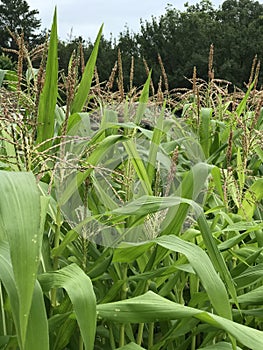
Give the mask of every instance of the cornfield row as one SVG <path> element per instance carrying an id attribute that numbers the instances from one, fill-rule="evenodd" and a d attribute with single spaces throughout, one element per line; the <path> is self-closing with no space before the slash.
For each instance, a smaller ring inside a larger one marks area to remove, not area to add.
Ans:
<path id="1" fill-rule="evenodd" d="M 73 53 L 67 76 L 59 75 L 57 55 L 57 25 L 55 12 L 48 46 L 44 50 L 40 69 L 34 69 L 28 56 L 28 70 L 23 74 L 23 62 L 19 59 L 17 72 L 1 71 L 0 132 L 0 349 L 43 350 L 110 349 L 192 350 L 263 349 L 262 321 L 263 317 L 263 178 L 263 128 L 262 91 L 257 89 L 258 69 L 254 60 L 246 93 L 240 90 L 229 93 L 229 82 L 214 79 L 212 65 L 213 48 L 211 47 L 208 67 L 210 72 L 208 82 L 199 81 L 195 68 L 191 81 L 193 89 L 168 91 L 164 66 L 162 70 L 166 90 L 162 92 L 162 79 L 157 94 L 153 93 L 150 69 L 144 86 L 139 89 L 133 88 L 131 75 L 130 91 L 126 93 L 121 83 L 121 69 L 115 78 L 116 68 L 103 88 L 95 69 L 102 27 L 99 32 L 91 56 L 79 76 L 79 58 Z M 117 78 L 118 92 L 111 92 L 112 80 Z M 24 51 L 21 38 L 20 54 Z"/>

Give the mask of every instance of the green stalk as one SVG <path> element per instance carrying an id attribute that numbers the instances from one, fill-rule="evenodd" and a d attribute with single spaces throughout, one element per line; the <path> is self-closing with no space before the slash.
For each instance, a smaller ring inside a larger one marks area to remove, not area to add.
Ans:
<path id="1" fill-rule="evenodd" d="M 153 345 L 154 333 L 154 322 L 153 322 L 149 324 L 148 340 L 148 349 L 151 349 Z"/>
<path id="2" fill-rule="evenodd" d="M 121 347 L 125 345 L 125 324 L 121 324 L 120 328 L 119 341 L 119 347 Z M 124 283 L 121 290 L 121 300 L 125 300 L 127 297 L 127 283 Z M 123 270 L 122 268 L 121 275 L 122 275 L 121 277 L 124 281 L 127 280 L 127 264 L 125 263 L 126 264 L 122 264 Z"/>
<path id="3" fill-rule="evenodd" d="M 0 302 L 2 317 L 3 331 L 3 335 L 5 336 L 7 335 L 6 324 L 5 316 L 4 307 L 3 297 L 2 290 L 2 284 L 0 281 Z"/>
<path id="4" fill-rule="evenodd" d="M 142 344 L 143 336 L 144 323 L 140 323 L 138 329 L 137 340 L 137 344 L 140 345 Z"/>
<path id="5" fill-rule="evenodd" d="M 120 328 L 119 341 L 119 347 L 123 347 L 125 344 L 125 324 L 121 324 Z"/>
<path id="6" fill-rule="evenodd" d="M 62 222 L 61 219 L 60 207 L 58 205 L 57 207 L 56 221 L 55 226 L 56 226 L 54 240 L 54 248 L 58 248 L 59 246 L 60 233 L 61 225 Z M 56 305 L 56 300 L 57 292 L 56 288 L 52 288 L 51 291 L 51 304 L 54 308 Z M 59 266 L 58 261 L 58 257 L 56 254 L 53 259 L 53 270 L 56 271 L 57 271 Z"/>
<path id="7" fill-rule="evenodd" d="M 259 248 L 263 247 L 263 232 L 262 230 L 259 230 L 255 231 L 255 234 L 258 245 Z"/>
<path id="8" fill-rule="evenodd" d="M 80 334 L 79 341 L 79 350 L 84 350 L 84 345 L 82 336 Z"/>
<path id="9" fill-rule="evenodd" d="M 196 348 L 196 335 L 195 335 L 192 337 L 191 350 L 195 350 Z"/>
<path id="10" fill-rule="evenodd" d="M 110 322 L 109 327 L 109 337 L 111 349 L 114 350 L 116 347 L 115 341 L 112 328 L 112 324 Z"/>

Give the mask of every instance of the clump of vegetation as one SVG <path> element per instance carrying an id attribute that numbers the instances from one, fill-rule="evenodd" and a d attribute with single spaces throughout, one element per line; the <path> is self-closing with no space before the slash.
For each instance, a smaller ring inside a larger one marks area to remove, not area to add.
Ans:
<path id="1" fill-rule="evenodd" d="M 99 82 L 96 65 L 102 27 L 85 66 L 80 52 L 72 52 L 67 75 L 60 76 L 58 66 L 58 42 L 55 12 L 49 43 L 36 49 L 42 55 L 40 69 L 33 68 L 29 52 L 23 47 L 23 36 L 16 37 L 19 44 L 17 72 L 2 71 L 0 130 L 0 258 L 1 262 L 0 277 L 0 346 L 7 349 L 153 349 L 207 349 L 258 349 L 263 346 L 262 323 L 262 267 L 263 227 L 262 136 L 263 130 L 262 91 L 257 89 L 258 67 L 255 58 L 246 92 L 234 89 L 229 93 L 229 82 L 213 79 L 213 46 L 210 50 L 207 82 L 197 79 L 196 68 L 190 81 L 191 89 L 169 90 L 165 67 L 160 56 L 161 75 L 158 92 L 153 94 L 152 72 L 144 62 L 149 75 L 143 87 L 134 88 L 132 67 L 130 74 L 130 91 L 126 94 L 123 84 L 121 52 L 109 78 L 104 85 Z M 25 76 L 21 65 L 28 62 Z M 118 87 L 117 91 L 111 89 L 115 81 Z M 162 90 L 162 80 L 167 88 Z"/>

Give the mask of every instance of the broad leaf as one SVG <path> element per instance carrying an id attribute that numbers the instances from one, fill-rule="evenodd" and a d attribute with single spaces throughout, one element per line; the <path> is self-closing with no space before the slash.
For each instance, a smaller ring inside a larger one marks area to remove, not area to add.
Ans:
<path id="1" fill-rule="evenodd" d="M 52 288 L 64 288 L 71 300 L 76 317 L 86 349 L 93 350 L 96 328 L 96 300 L 92 284 L 89 277 L 75 264 L 68 265 L 60 270 L 50 273 L 46 273 L 40 276 L 39 280 L 44 290 L 48 291 Z"/>
<path id="2" fill-rule="evenodd" d="M 41 202 L 40 196 L 34 176 L 30 173 L 16 172 L 8 172 L 0 171 L 0 190 L 1 194 L 0 201 L 0 237 L 7 239 L 9 243 L 11 259 L 16 287 L 18 292 L 19 306 L 19 324 L 21 335 L 22 348 L 24 346 L 26 338 L 28 320 L 35 286 L 36 276 L 38 268 L 42 241 L 43 226 L 47 203 Z"/>
<path id="3" fill-rule="evenodd" d="M 219 316 L 200 310 L 184 306 L 161 297 L 152 292 L 148 292 L 143 295 L 133 298 L 117 302 L 106 304 L 102 304 L 97 306 L 98 317 L 110 321 L 122 323 L 146 323 L 171 320 L 178 320 L 186 318 L 195 318 L 214 327 L 222 330 L 234 337 L 242 344 L 246 346 L 250 349 L 257 350 L 263 347 L 263 333 L 260 331 L 234 322 Z"/>

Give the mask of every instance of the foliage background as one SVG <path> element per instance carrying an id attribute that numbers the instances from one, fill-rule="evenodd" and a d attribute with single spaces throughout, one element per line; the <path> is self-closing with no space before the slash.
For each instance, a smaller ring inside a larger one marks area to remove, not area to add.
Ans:
<path id="1" fill-rule="evenodd" d="M 97 69 L 101 82 L 107 81 L 118 57 L 118 50 L 120 50 L 124 64 L 123 73 L 125 91 L 129 90 L 129 75 L 132 58 L 134 59 L 134 85 L 138 87 L 143 84 L 147 76 L 143 61 L 145 60 L 149 67 L 153 68 L 153 82 L 157 89 L 161 70 L 158 57 L 159 54 L 165 67 L 169 82 L 169 88 L 190 87 L 187 78 L 192 76 L 193 67 L 197 66 L 197 73 L 200 78 L 207 80 L 207 61 L 210 45 L 214 44 L 214 71 L 215 77 L 227 80 L 240 88 L 244 88 L 244 83 L 248 81 L 252 62 L 256 54 L 261 62 L 263 49 L 261 39 L 263 32 L 263 5 L 257 1 L 245 0 L 225 0 L 219 8 L 214 8 L 210 0 L 203 0 L 195 5 L 186 5 L 184 10 L 180 11 L 170 5 L 167 6 L 166 13 L 159 18 L 152 17 L 149 21 L 142 20 L 140 31 L 136 33 L 131 32 L 127 26 L 116 38 L 107 39 L 102 37 L 97 63 Z M 6 24 L 12 32 L 19 30 L 23 27 L 25 41 L 30 49 L 45 40 L 45 33 L 36 34 L 36 29 L 40 27 L 40 22 L 37 18 L 37 10 L 30 11 L 25 1 L 17 0 L 11 2 L 1 0 L 0 32 L 1 31 L 0 47 L 14 49 L 15 43 L 6 30 Z M 93 44 L 81 36 L 69 40 L 59 42 L 59 68 L 67 73 L 69 59 L 73 49 L 77 49 L 81 43 L 85 60 L 89 57 Z M 262 82 L 260 73 L 259 78 L 260 85 Z M 14 53 L 9 53 L 14 59 Z M 36 66 L 40 63 L 36 61 Z"/>

